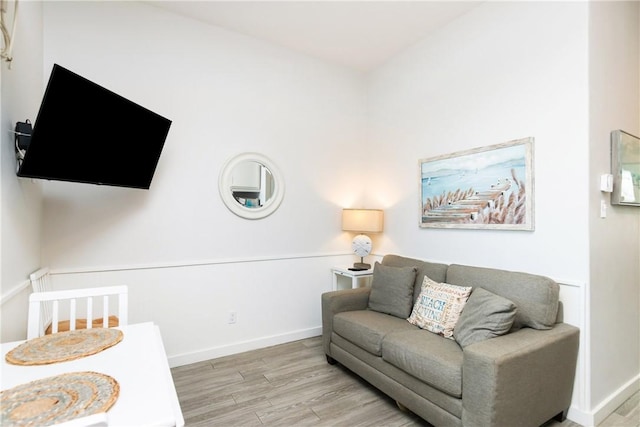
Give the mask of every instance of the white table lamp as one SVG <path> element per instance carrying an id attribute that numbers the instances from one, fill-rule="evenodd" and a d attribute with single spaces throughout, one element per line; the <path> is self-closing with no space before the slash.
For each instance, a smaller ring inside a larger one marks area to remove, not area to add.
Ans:
<path id="1" fill-rule="evenodd" d="M 364 257 L 370 254 L 372 249 L 372 241 L 365 233 L 378 233 L 383 231 L 383 211 L 376 209 L 343 209 L 342 218 L 342 230 L 358 232 L 359 234 L 355 236 L 352 242 L 352 251 L 362 259 L 359 263 L 354 263 L 353 269 L 360 270 L 370 269 L 371 265 L 363 262 Z"/>

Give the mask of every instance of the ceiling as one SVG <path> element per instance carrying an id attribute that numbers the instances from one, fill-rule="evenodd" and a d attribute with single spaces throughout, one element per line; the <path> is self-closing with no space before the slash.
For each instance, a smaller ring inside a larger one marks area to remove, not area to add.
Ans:
<path id="1" fill-rule="evenodd" d="M 374 1 L 337 1 L 327 0 L 271 1 L 267 0 L 257 1 L 185 1 L 148 0 L 151 4 L 172 12 L 233 31 L 268 41 L 327 61 L 363 71 L 371 70 L 406 48 L 480 4 L 481 0 L 461 1 L 453 0 L 431 1 L 404 1 L 400 0 Z"/>

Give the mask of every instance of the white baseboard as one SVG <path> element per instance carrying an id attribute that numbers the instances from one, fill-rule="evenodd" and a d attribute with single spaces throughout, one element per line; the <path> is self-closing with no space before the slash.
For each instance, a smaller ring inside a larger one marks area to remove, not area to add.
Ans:
<path id="1" fill-rule="evenodd" d="M 567 415 L 568 419 L 584 427 L 594 427 L 595 425 L 593 421 L 594 417 L 592 413 L 581 410 L 573 406 L 571 406 Z"/>
<path id="2" fill-rule="evenodd" d="M 640 389 L 640 374 L 629 381 L 609 396 L 602 402 L 598 405 L 590 412 L 586 412 L 574 407 L 570 407 L 567 418 L 585 427 L 591 427 L 599 425 L 621 405 L 635 393 Z"/>
<path id="3" fill-rule="evenodd" d="M 168 357 L 169 365 L 171 368 L 208 360 L 238 353 L 290 342 L 321 335 L 322 331 L 321 326 L 309 329 L 294 331 L 283 334 L 258 338 L 253 340 L 239 342 L 218 347 L 211 348 L 200 351 L 190 353 L 186 353 Z"/>

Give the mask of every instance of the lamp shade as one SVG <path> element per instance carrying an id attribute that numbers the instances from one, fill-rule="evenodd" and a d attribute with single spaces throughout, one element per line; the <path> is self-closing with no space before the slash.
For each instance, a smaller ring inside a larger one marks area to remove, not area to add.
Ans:
<path id="1" fill-rule="evenodd" d="M 376 209 L 343 209 L 342 218 L 342 231 L 348 231 L 377 233 L 383 231 L 383 211 Z"/>

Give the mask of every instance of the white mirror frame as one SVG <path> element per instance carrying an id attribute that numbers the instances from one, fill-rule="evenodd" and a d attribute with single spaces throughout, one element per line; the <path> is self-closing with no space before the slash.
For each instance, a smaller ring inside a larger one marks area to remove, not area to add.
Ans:
<path id="1" fill-rule="evenodd" d="M 246 219 L 260 219 L 271 215 L 280 205 L 284 196 L 285 184 L 281 172 L 273 162 L 262 154 L 251 152 L 238 154 L 226 162 L 221 171 L 218 184 L 220 195 L 224 203 L 230 211 L 239 216 Z M 271 198 L 265 202 L 264 206 L 256 207 L 247 207 L 240 204 L 233 196 L 231 191 L 233 171 L 236 166 L 245 161 L 251 161 L 259 163 L 263 165 L 270 171 L 274 181 L 274 190 Z"/>

